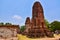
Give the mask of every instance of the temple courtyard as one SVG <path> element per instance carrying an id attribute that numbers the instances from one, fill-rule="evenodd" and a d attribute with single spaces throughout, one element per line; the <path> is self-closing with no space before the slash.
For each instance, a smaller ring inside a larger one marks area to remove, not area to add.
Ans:
<path id="1" fill-rule="evenodd" d="M 23 35 L 19 34 L 16 36 L 18 36 L 18 40 L 59 40 L 60 36 L 60 34 L 58 35 L 54 34 L 54 37 L 52 38 L 44 37 L 46 38 L 29 38 Z"/>

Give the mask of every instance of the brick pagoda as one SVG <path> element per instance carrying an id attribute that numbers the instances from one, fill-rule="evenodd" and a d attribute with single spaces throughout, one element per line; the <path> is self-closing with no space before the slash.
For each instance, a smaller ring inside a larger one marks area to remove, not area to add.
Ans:
<path id="1" fill-rule="evenodd" d="M 53 35 L 51 31 L 46 27 L 44 19 L 44 13 L 43 8 L 40 2 L 36 1 L 38 2 L 35 2 L 32 8 L 32 16 L 31 20 L 28 16 L 26 19 L 25 25 L 26 27 L 25 31 L 24 31 L 27 36 L 30 37 L 46 37 L 44 36 L 52 37 Z"/>

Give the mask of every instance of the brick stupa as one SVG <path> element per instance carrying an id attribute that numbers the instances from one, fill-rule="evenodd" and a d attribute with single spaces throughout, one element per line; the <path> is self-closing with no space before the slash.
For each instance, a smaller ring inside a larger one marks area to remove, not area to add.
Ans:
<path id="1" fill-rule="evenodd" d="M 28 16 L 26 19 L 25 26 L 26 26 L 25 33 L 28 37 L 46 37 L 44 36 L 52 37 L 53 35 L 51 31 L 46 27 L 44 19 L 44 13 L 43 8 L 40 2 L 36 1 L 38 2 L 35 2 L 32 8 L 32 16 L 31 20 Z"/>

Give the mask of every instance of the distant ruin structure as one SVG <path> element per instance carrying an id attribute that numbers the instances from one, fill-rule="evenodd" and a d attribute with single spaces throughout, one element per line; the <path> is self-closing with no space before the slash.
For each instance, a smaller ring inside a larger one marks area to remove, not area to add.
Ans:
<path id="1" fill-rule="evenodd" d="M 0 40 L 18 40 L 17 35 L 19 32 L 20 34 L 20 29 L 19 25 L 0 25 Z"/>
<path id="2" fill-rule="evenodd" d="M 32 16 L 31 20 L 28 16 L 26 19 L 25 24 L 26 28 L 24 32 L 25 32 L 25 34 L 29 37 L 46 37 L 44 36 L 52 37 L 53 35 L 51 31 L 46 27 L 44 19 L 44 13 L 43 8 L 40 2 L 36 1 L 33 6 L 32 9 Z"/>

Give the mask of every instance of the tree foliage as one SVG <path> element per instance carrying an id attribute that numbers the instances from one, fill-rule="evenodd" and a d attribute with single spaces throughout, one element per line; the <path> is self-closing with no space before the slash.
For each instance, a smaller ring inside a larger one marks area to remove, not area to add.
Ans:
<path id="1" fill-rule="evenodd" d="M 49 27 L 49 23 L 48 20 L 45 19 L 45 23 L 47 27 Z"/>
<path id="2" fill-rule="evenodd" d="M 5 25 L 13 25 L 10 23 L 5 23 Z"/>
<path id="3" fill-rule="evenodd" d="M 2 22 L 1 21 L 0 25 L 13 25 L 10 23 L 5 23 L 5 24 Z"/>
<path id="4" fill-rule="evenodd" d="M 60 22 L 58 21 L 54 21 L 50 23 L 45 19 L 45 23 L 46 25 L 51 31 L 60 30 Z"/>
<path id="5" fill-rule="evenodd" d="M 21 26 L 20 30 L 23 32 L 25 29 L 25 25 Z"/>
<path id="6" fill-rule="evenodd" d="M 51 27 L 49 28 L 53 31 L 58 30 L 60 30 L 60 22 L 58 21 L 53 21 L 50 25 Z"/>
<path id="7" fill-rule="evenodd" d="M 2 23 L 1 21 L 0 25 L 4 25 L 3 21 Z"/>

